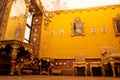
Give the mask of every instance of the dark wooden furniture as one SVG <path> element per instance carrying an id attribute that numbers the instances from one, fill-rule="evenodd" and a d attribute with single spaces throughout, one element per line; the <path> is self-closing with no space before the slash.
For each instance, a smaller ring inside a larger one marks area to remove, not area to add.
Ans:
<path id="1" fill-rule="evenodd" d="M 111 73 L 113 77 L 120 76 L 119 73 L 120 75 L 120 53 L 118 53 L 116 49 L 114 47 L 110 46 L 104 46 L 102 47 L 101 48 L 102 62 L 104 66 L 104 70 L 105 72 L 104 76 L 105 76 L 109 73 Z M 107 72 L 110 71 L 112 72 Z M 111 75 L 110 74 L 110 76 L 111 76 Z"/>
<path id="2" fill-rule="evenodd" d="M 40 63 L 39 61 L 40 73 L 42 75 L 50 75 L 51 74 L 51 70 L 53 67 L 53 62 L 54 60 L 50 58 L 41 58 L 39 59 Z"/>
<path id="3" fill-rule="evenodd" d="M 101 58 L 97 58 L 93 57 L 94 58 L 87 58 L 86 61 L 88 62 L 89 68 L 88 69 L 89 73 L 87 74 L 90 74 L 92 76 L 100 76 L 104 75 L 103 65 L 101 61 Z"/>
<path id="4" fill-rule="evenodd" d="M 59 59 L 54 59 L 54 65 L 52 69 L 52 74 L 55 75 L 66 75 L 71 76 L 69 75 L 74 75 L 73 63 L 74 59 L 70 58 L 61 59 L 63 58 Z"/>
<path id="5" fill-rule="evenodd" d="M 24 65 L 22 69 L 22 74 L 27 74 L 30 75 L 28 74 L 39 75 L 40 73 L 40 67 L 39 62 L 40 62 L 38 58 L 34 58 L 31 64 L 27 65 Z"/>
<path id="6" fill-rule="evenodd" d="M 34 57 L 33 54 L 33 46 L 29 44 L 21 42 L 22 41 L 14 40 L 2 40 L 4 41 L 0 41 L 0 74 L 8 74 L 13 75 L 17 73 L 17 74 L 21 75 L 22 69 L 25 65 L 28 65 L 32 63 Z"/>
<path id="7" fill-rule="evenodd" d="M 10 46 L 8 45 L 6 45 L 5 48 L 0 48 L 0 75 L 8 75 L 10 72 L 11 61 L 10 52 L 9 54 L 10 50 Z"/>
<path id="8" fill-rule="evenodd" d="M 74 76 L 75 75 L 74 64 L 75 59 L 73 58 L 58 58 L 54 59 L 54 65 L 52 69 L 52 74 L 55 75 L 63 75 Z M 90 69 L 91 63 L 92 63 L 96 62 L 94 63 L 99 62 L 97 63 L 101 62 L 101 58 L 99 57 L 95 58 L 97 57 L 86 57 L 85 60 L 86 64 L 87 63 L 86 67 L 87 67 L 86 71 L 86 75 L 89 76 L 91 76 L 91 72 Z M 76 67 L 77 73 L 77 75 L 80 76 L 82 74 L 84 74 L 84 71 L 82 67 L 80 70 L 79 66 L 79 64 L 77 69 Z M 94 77 L 94 75 L 96 73 L 93 73 L 95 70 L 96 69 L 91 70 L 94 71 L 92 73 Z M 99 70 L 98 72 L 100 73 Z"/>

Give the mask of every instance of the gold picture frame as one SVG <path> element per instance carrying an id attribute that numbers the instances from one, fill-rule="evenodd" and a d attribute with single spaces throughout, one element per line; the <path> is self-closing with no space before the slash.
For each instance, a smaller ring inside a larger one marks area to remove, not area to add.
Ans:
<path id="1" fill-rule="evenodd" d="M 120 36 L 120 14 L 115 15 L 118 17 L 114 18 L 113 17 L 113 21 L 115 30 L 115 34 L 116 36 Z"/>
<path id="2" fill-rule="evenodd" d="M 85 35 L 84 30 L 84 24 L 80 19 L 79 17 L 76 17 L 74 21 L 72 23 L 72 36 L 81 36 L 79 35 L 84 36 Z"/>

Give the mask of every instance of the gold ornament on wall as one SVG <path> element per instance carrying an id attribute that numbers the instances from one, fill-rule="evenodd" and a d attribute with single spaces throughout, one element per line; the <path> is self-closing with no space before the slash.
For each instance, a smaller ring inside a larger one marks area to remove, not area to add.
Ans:
<path id="1" fill-rule="evenodd" d="M 44 15 L 44 25 L 47 26 L 48 26 L 48 25 L 52 20 L 53 15 L 54 17 L 54 12 L 45 12 Z"/>
<path id="2" fill-rule="evenodd" d="M 60 30 L 60 35 L 64 35 L 64 30 L 62 30 L 64 29 Z"/>
<path id="3" fill-rule="evenodd" d="M 109 8 L 116 9 L 114 8 L 120 7 L 119 3 L 118 5 L 114 5 L 104 6 L 95 7 L 87 8 L 73 9 L 67 9 L 69 10 L 65 9 L 66 10 L 53 11 L 51 12 L 55 12 L 53 13 L 60 15 L 58 14 L 65 13 L 66 14 L 70 12 L 72 13 L 77 12 L 79 11 L 80 13 L 84 11 L 89 11 L 93 10 L 97 11 L 101 9 L 106 10 Z"/>
<path id="4" fill-rule="evenodd" d="M 120 36 L 120 14 L 117 14 L 115 19 L 114 17 L 113 20 L 115 30 L 115 34 L 116 36 Z"/>
<path id="5" fill-rule="evenodd" d="M 96 30 L 94 26 L 91 30 L 92 33 L 96 33 Z"/>
<path id="6" fill-rule="evenodd" d="M 79 17 L 76 17 L 74 21 L 72 23 L 72 36 L 79 36 L 80 35 L 84 36 L 85 35 L 84 30 L 84 22 L 81 21 Z"/>
<path id="7" fill-rule="evenodd" d="M 52 36 L 55 36 L 55 30 L 52 30 L 51 33 Z"/>
<path id="8" fill-rule="evenodd" d="M 106 28 L 104 27 L 102 27 L 101 30 L 104 34 L 106 32 Z"/>

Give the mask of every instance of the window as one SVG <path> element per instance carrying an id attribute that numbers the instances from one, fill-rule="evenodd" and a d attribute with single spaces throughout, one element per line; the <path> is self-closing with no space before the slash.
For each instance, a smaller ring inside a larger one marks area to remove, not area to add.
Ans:
<path id="1" fill-rule="evenodd" d="M 26 26 L 24 38 L 24 42 L 29 43 L 30 39 L 31 26 L 32 20 L 32 16 L 33 16 L 29 11 L 28 16 Z"/>

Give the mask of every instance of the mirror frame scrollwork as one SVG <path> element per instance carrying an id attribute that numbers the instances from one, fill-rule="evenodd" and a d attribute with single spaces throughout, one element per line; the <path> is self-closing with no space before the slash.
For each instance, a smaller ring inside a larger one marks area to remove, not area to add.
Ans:
<path id="1" fill-rule="evenodd" d="M 115 34 L 116 36 L 120 36 L 120 14 L 117 14 L 115 19 L 114 17 L 113 20 L 115 30 Z"/>
<path id="2" fill-rule="evenodd" d="M 81 21 L 79 17 L 76 17 L 72 23 L 72 35 L 70 36 L 81 36 L 79 35 L 84 36 L 85 35 L 84 30 L 84 22 Z"/>

